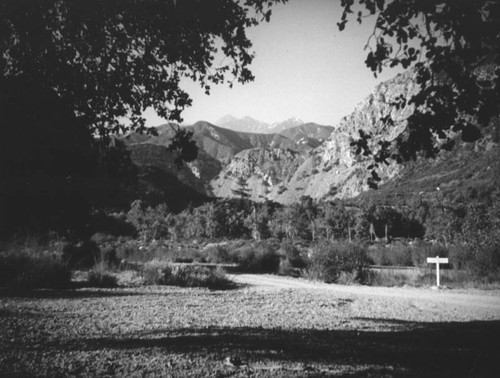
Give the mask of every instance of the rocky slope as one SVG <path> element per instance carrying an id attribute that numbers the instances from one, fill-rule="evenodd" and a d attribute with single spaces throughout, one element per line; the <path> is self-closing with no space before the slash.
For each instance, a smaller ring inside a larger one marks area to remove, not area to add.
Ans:
<path id="1" fill-rule="evenodd" d="M 228 165 L 224 168 L 216 179 L 212 181 L 211 185 L 213 194 L 219 197 L 233 197 L 232 189 L 236 189 L 236 181 L 241 177 L 246 178 L 252 200 L 261 201 L 265 198 L 272 198 L 274 192 L 279 190 L 281 183 L 289 181 L 298 167 L 304 160 L 304 156 L 299 152 L 288 149 L 274 148 L 255 148 L 242 151 L 236 155 Z"/>
<path id="2" fill-rule="evenodd" d="M 167 150 L 175 125 L 166 124 L 158 128 L 159 136 L 130 135 L 125 139 L 132 151 L 132 159 L 144 172 L 144 167 L 148 167 L 145 183 L 147 191 L 168 193 L 175 198 L 177 189 L 188 194 L 187 188 L 198 195 L 233 197 L 237 179 L 243 178 L 247 180 L 251 198 L 258 201 L 268 198 L 283 203 L 297 202 L 303 194 L 316 199 L 344 199 L 358 196 L 359 201 L 369 200 L 389 201 L 431 197 L 436 195 L 436 188 L 440 187 L 439 196 L 458 201 L 486 197 L 500 185 L 496 177 L 500 177 L 500 131 L 500 120 L 495 122 L 486 136 L 474 144 L 459 144 L 453 151 L 440 154 L 436 160 L 420 160 L 402 166 L 394 163 L 380 168 L 381 183 L 379 191 L 367 191 L 368 165 L 372 162 L 354 153 L 350 145 L 351 141 L 359 137 L 359 129 L 372 134 L 371 144 L 375 146 L 381 140 L 394 140 L 405 128 L 405 120 L 413 111 L 411 107 L 400 110 L 395 109 L 389 104 L 400 95 L 409 98 L 418 89 L 413 79 L 413 73 L 409 71 L 377 86 L 372 93 L 334 128 L 308 123 L 283 130 L 278 134 L 248 133 L 236 132 L 202 121 L 188 127 L 200 148 L 199 159 L 179 170 L 174 165 L 173 158 Z M 393 119 L 403 121 L 387 128 L 380 120 L 390 113 Z M 151 175 L 151 167 L 160 171 L 162 179 L 158 180 L 157 174 Z"/>
<path id="3" fill-rule="evenodd" d="M 280 134 L 286 137 L 297 141 L 305 138 L 314 139 L 319 141 L 323 141 L 329 138 L 335 128 L 331 126 L 325 126 L 317 124 L 312 122 L 308 122 L 298 126 L 281 131 Z"/>
<path id="4" fill-rule="evenodd" d="M 404 120 L 412 111 L 411 106 L 401 110 L 394 109 L 390 104 L 396 97 L 402 95 L 408 98 L 416 92 L 417 86 L 412 78 L 413 73 L 409 71 L 377 86 L 372 93 L 333 129 L 324 129 L 313 124 L 303 125 L 298 129 L 287 130 L 282 134 L 291 137 L 299 135 L 306 140 L 309 130 L 317 129 L 330 136 L 325 142 L 297 157 L 291 162 L 280 162 L 281 165 L 292 164 L 279 182 L 270 182 L 268 198 L 284 203 L 294 202 L 304 195 L 319 199 L 349 198 L 355 196 L 368 189 L 366 182 L 370 161 L 355 154 L 350 145 L 351 141 L 359 136 L 359 130 L 372 133 L 371 144 L 376 145 L 380 139 L 393 140 L 404 130 L 405 122 L 393 127 L 386 127 L 380 120 L 390 112 L 394 120 Z M 216 188 L 232 187 L 234 179 L 241 175 L 253 182 L 259 177 L 268 173 L 265 167 L 249 170 L 242 167 L 253 165 L 244 161 L 248 155 L 237 155 L 238 163 L 226 167 L 217 178 L 213 194 L 226 196 L 228 191 Z M 382 168 L 380 174 L 384 182 L 398 175 L 401 167 L 394 164 Z M 259 187 L 255 186 L 256 193 L 252 193 L 253 198 L 259 198 L 264 194 Z"/>
<path id="5" fill-rule="evenodd" d="M 314 198 L 344 198 L 353 197 L 368 189 L 366 182 L 369 172 L 366 168 L 372 161 L 355 154 L 350 145 L 351 141 L 359 137 L 359 130 L 372 134 L 371 144 L 375 146 L 381 140 L 394 140 L 404 130 L 405 122 L 387 128 L 380 120 L 390 112 L 394 120 L 403 120 L 411 114 L 413 108 L 409 107 L 400 110 L 394 109 L 390 104 L 397 96 L 402 95 L 407 98 L 413 95 L 418 88 L 413 79 L 413 73 L 409 71 L 377 86 L 371 94 L 354 109 L 353 113 L 342 119 L 326 142 L 321 146 L 312 151 L 309 157 L 298 169 L 288 184 L 289 190 L 302 186 L 302 190 L 293 190 L 281 199 L 277 196 L 276 200 L 294 201 L 302 195 L 308 195 Z M 381 168 L 380 175 L 384 182 L 396 176 L 401 167 L 394 163 Z"/>
<path id="6" fill-rule="evenodd" d="M 380 140 L 395 140 L 405 129 L 405 120 L 413 110 L 410 106 L 403 109 L 395 109 L 391 104 L 400 94 L 408 99 L 418 90 L 411 70 L 375 87 L 374 91 L 334 128 L 310 123 L 286 129 L 278 134 L 257 134 L 236 132 L 205 122 L 199 122 L 189 127 L 200 149 L 200 158 L 185 168 L 190 173 L 180 172 L 180 181 L 205 194 L 231 198 L 238 179 L 242 177 L 248 181 L 251 197 L 255 200 L 271 199 L 283 203 L 297 202 L 303 195 L 325 200 L 351 198 L 367 191 L 368 166 L 372 161 L 355 153 L 349 144 L 359 137 L 359 130 L 370 133 L 372 146 L 377 146 Z M 421 160 L 404 166 L 393 163 L 388 166 L 380 166 L 379 173 L 382 179 L 378 193 L 387 198 L 396 196 L 403 197 L 409 192 L 413 196 L 435 190 L 438 185 L 455 196 L 469 196 L 468 190 L 474 195 L 479 195 L 497 184 L 490 176 L 497 173 L 500 165 L 495 163 L 500 155 L 498 121 L 489 135 L 474 144 L 461 146 L 448 153 L 442 153 L 435 161 Z M 169 144 L 172 133 L 171 126 L 160 127 L 160 135 L 156 137 L 129 136 L 131 145 L 156 145 L 165 146 Z M 393 126 L 385 126 L 381 120 L 389 114 L 395 120 L 402 121 Z"/>
<path id="7" fill-rule="evenodd" d="M 167 149 L 175 130 L 179 126 L 175 124 L 166 124 L 157 128 L 158 135 L 154 136 L 131 134 L 123 138 L 132 152 L 132 159 L 137 166 L 151 165 L 171 175 L 177 176 L 182 183 L 191 187 L 198 192 L 206 195 L 231 196 L 232 180 L 236 180 L 244 172 L 244 176 L 251 179 L 257 198 L 266 189 L 258 183 L 263 176 L 271 187 L 288 180 L 303 160 L 303 153 L 321 144 L 332 131 L 332 127 L 313 124 L 302 125 L 296 128 L 288 129 L 283 134 L 265 134 L 237 132 L 214 125 L 203 120 L 185 128 L 193 132 L 193 137 L 199 148 L 199 158 L 182 169 L 178 171 L 173 162 L 173 156 Z M 215 192 L 211 191 L 216 188 Z"/>

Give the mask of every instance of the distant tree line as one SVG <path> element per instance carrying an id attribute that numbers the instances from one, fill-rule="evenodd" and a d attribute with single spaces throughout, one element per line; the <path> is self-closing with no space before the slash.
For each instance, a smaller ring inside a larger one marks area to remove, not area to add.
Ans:
<path id="1" fill-rule="evenodd" d="M 442 243 L 455 242 L 482 242 L 500 240 L 500 207 L 496 201 L 489 204 L 480 203 L 456 204 L 447 201 L 425 200 L 390 206 L 386 204 L 374 203 L 321 202 L 304 195 L 299 202 L 287 206 L 271 201 L 257 203 L 245 198 L 213 200 L 197 207 L 189 207 L 180 213 L 172 213 L 163 203 L 155 207 L 147 206 L 142 200 L 135 201 L 127 215 L 127 219 L 138 231 L 142 238 L 149 240 L 162 238 L 180 240 L 207 239 L 272 239 L 311 242 L 324 240 L 379 241 L 391 242 L 393 238 L 428 238 Z M 371 234 L 371 230 L 375 232 L 376 240 Z"/>

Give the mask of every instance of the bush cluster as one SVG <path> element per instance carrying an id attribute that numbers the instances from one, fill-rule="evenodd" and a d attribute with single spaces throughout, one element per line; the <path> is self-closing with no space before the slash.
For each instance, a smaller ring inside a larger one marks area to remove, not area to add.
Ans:
<path id="1" fill-rule="evenodd" d="M 491 242 L 493 243 L 486 243 L 482 246 L 462 244 L 463 245 L 454 245 L 450 247 L 450 262 L 456 270 L 463 270 L 476 277 L 488 282 L 500 279 L 500 243 Z"/>
<path id="2" fill-rule="evenodd" d="M 86 241 L 81 243 L 77 244 L 70 243 L 65 245 L 63 249 L 62 258 L 63 262 L 68 265 L 72 269 L 87 269 L 92 267 L 99 261 L 100 257 L 100 250 L 98 246 L 95 242 L 91 241 Z"/>
<path id="3" fill-rule="evenodd" d="M 143 275 L 144 284 L 169 285 L 169 286 L 192 287 L 202 287 L 214 290 L 221 290 L 234 288 L 235 284 L 228 279 L 224 271 L 220 268 L 212 269 L 206 267 L 193 265 L 184 265 L 160 264 L 153 262 L 144 266 Z"/>
<path id="4" fill-rule="evenodd" d="M 393 246 L 389 245 L 387 246 L 375 246 L 368 249 L 367 255 L 371 264 L 382 266 L 413 266 L 412 251 L 411 246 L 401 245 Z"/>
<path id="5" fill-rule="evenodd" d="M 88 280 L 87 282 L 88 286 L 92 287 L 103 288 L 113 288 L 118 286 L 117 279 L 115 276 L 110 274 L 105 271 L 100 270 L 96 269 L 89 272 Z"/>
<path id="6" fill-rule="evenodd" d="M 351 281 L 358 282 L 363 282 L 363 268 L 369 264 L 365 247 L 357 243 L 338 241 L 340 242 L 321 242 L 315 245 L 311 248 L 310 259 L 309 274 L 312 278 L 319 279 L 325 282 L 330 283 L 340 282 L 341 277 L 345 279 L 348 275 L 351 276 Z"/>
<path id="7" fill-rule="evenodd" d="M 280 257 L 272 246 L 265 242 L 259 242 L 252 245 L 242 246 L 234 251 L 235 261 L 240 267 L 241 271 L 256 273 L 274 273 L 278 271 L 280 261 Z"/>
<path id="8" fill-rule="evenodd" d="M 427 257 L 449 257 L 449 264 L 442 266 L 441 281 L 443 285 L 464 287 L 488 284 L 500 281 L 500 245 L 493 243 L 489 243 L 479 246 L 475 244 L 457 243 L 446 246 L 439 244 L 431 244 L 422 242 L 409 246 L 387 246 L 369 250 L 368 255 L 370 262 L 377 265 L 396 266 L 413 266 L 417 268 L 430 268 L 426 270 L 401 270 L 373 271 L 367 272 L 366 284 L 389 286 L 407 284 L 419 286 L 435 284 L 435 274 L 426 261 Z"/>
<path id="9" fill-rule="evenodd" d="M 279 252 L 281 256 L 281 259 L 278 272 L 280 275 L 293 276 L 297 277 L 302 275 L 305 269 L 308 265 L 308 260 L 307 255 L 301 252 L 298 246 L 295 245 L 288 240 L 283 239 L 280 248 Z"/>
<path id="10" fill-rule="evenodd" d="M 206 249 L 205 252 L 206 257 L 206 261 L 215 264 L 229 264 L 236 263 L 236 257 L 234 254 L 230 253 L 230 249 L 225 245 L 214 245 L 216 246 L 211 246 Z"/>
<path id="11" fill-rule="evenodd" d="M 409 245 L 398 242 L 393 244 L 383 245 L 373 245 L 369 247 L 367 253 L 370 263 L 370 264 L 384 266 L 403 266 L 408 267 L 412 266 L 419 267 L 423 267 L 427 266 L 427 257 L 433 257 L 437 256 L 444 257 L 448 257 L 452 248 L 450 248 L 440 244 L 433 244 L 425 242 L 420 242 Z"/>
<path id="12" fill-rule="evenodd" d="M 30 289 L 43 288 L 60 289 L 69 287 L 71 282 L 71 272 L 68 266 L 55 257 L 48 255 L 42 255 L 38 256 L 25 253 L 10 253 L 0 255 L 0 286 L 3 286 L 16 289 Z"/>
<path id="13" fill-rule="evenodd" d="M 280 256 L 272 245 L 268 242 L 260 241 L 262 242 L 247 243 L 240 245 L 229 245 L 209 247 L 206 251 L 206 261 L 211 263 L 224 264 L 237 264 L 241 271 L 252 273 L 277 273 L 280 265 Z"/>

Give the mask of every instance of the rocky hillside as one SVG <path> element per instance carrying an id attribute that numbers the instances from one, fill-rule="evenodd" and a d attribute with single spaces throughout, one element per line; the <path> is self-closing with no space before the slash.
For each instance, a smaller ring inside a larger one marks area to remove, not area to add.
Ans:
<path id="1" fill-rule="evenodd" d="M 174 156 L 165 146 L 143 143 L 138 143 L 127 146 L 131 152 L 131 159 L 137 168 L 138 178 L 128 189 L 131 194 L 131 200 L 140 198 L 153 205 L 160 203 L 165 202 L 172 211 L 180 211 L 190 204 L 200 204 L 207 200 L 207 195 L 209 191 L 203 180 L 194 173 L 196 170 L 188 166 L 178 169 L 174 161 Z"/>
<path id="2" fill-rule="evenodd" d="M 397 126 L 387 127 L 380 120 L 390 112 L 395 120 L 404 120 L 412 112 L 412 108 L 408 107 L 401 110 L 394 109 L 390 104 L 397 96 L 402 95 L 408 98 L 414 94 L 418 88 L 413 79 L 413 72 L 407 72 L 377 86 L 374 90 L 364 101 L 357 105 L 352 113 L 342 119 L 325 143 L 313 151 L 308 158 L 298 169 L 288 184 L 288 191 L 275 199 L 287 202 L 296 200 L 302 195 L 308 195 L 314 198 L 346 198 L 353 197 L 368 189 L 366 182 L 369 172 L 366 167 L 372 162 L 359 155 L 355 154 L 350 145 L 351 141 L 359 137 L 359 129 L 374 135 L 370 142 L 374 147 L 381 140 L 392 140 L 399 136 L 404 129 L 406 123 L 401 123 Z M 396 176 L 401 167 L 394 164 L 381 168 L 380 176 L 384 182 Z"/>
<path id="3" fill-rule="evenodd" d="M 189 127 L 200 149 L 200 158 L 180 171 L 168 168 L 169 174 L 178 175 L 180 180 L 200 193 L 222 197 L 232 197 L 238 179 L 243 178 L 247 180 L 251 196 L 255 200 L 271 199 L 283 203 L 297 202 L 303 194 L 316 199 L 343 199 L 355 197 L 368 191 L 367 182 L 370 160 L 353 152 L 350 143 L 359 137 L 359 129 L 372 134 L 371 144 L 376 147 L 380 140 L 394 140 L 404 131 L 406 118 L 411 114 L 413 108 L 395 109 L 389 104 L 401 94 L 408 99 L 418 90 L 411 70 L 386 82 L 379 84 L 372 93 L 335 127 L 307 123 L 282 130 L 279 134 L 247 133 L 233 131 L 205 122 L 199 122 Z M 491 189 L 491 174 L 498 171 L 500 165 L 495 163 L 500 155 L 497 136 L 490 135 L 472 145 L 461 145 L 450 153 L 443 153 L 435 161 L 423 160 L 403 166 L 394 163 L 380 168 L 379 173 L 382 179 L 379 192 L 370 191 L 370 196 L 379 194 L 388 198 L 420 195 L 433 190 L 439 185 L 452 191 L 454 196 L 478 195 Z M 133 158 L 137 160 L 137 156 L 150 156 L 168 166 L 167 159 L 158 159 L 157 154 L 165 153 L 173 132 L 170 125 L 159 127 L 159 135 L 155 137 L 129 136 L 128 141 L 134 150 Z M 395 120 L 402 120 L 395 126 L 386 127 L 381 120 L 389 114 Z M 472 188 L 467 193 L 463 192 L 462 187 Z M 164 149 L 157 149 L 147 146 L 162 146 Z M 138 155 L 138 150 L 145 150 Z M 150 147 L 152 151 L 145 153 Z"/>
<path id="4" fill-rule="evenodd" d="M 319 147 L 322 143 L 330 137 L 335 127 L 327 126 L 323 126 L 315 123 L 309 122 L 295 127 L 286 129 L 280 132 L 280 134 L 290 139 L 294 140 L 296 144 L 304 149 Z"/>
<path id="5" fill-rule="evenodd" d="M 487 132 L 484 137 L 475 143 L 458 143 L 457 147 L 449 152 L 444 151 L 434 160 L 421 159 L 407 164 L 400 171 L 396 178 L 388 181 L 376 191 L 364 192 L 356 200 L 363 202 L 371 201 L 396 203 L 410 203 L 416 199 L 420 200 L 435 201 L 454 204 L 480 202 L 488 202 L 500 188 L 500 135 L 496 132 Z M 500 130 L 500 119 L 492 123 L 491 128 Z"/>
<path id="6" fill-rule="evenodd" d="M 387 128 L 380 120 L 391 111 L 394 119 L 406 119 L 412 110 L 409 106 L 402 110 L 395 110 L 388 104 L 398 96 L 403 95 L 408 98 L 418 89 L 413 80 L 412 72 L 407 72 L 377 86 L 372 93 L 333 129 L 323 128 L 314 124 L 306 124 L 294 129 L 287 130 L 281 134 L 290 137 L 298 137 L 307 140 L 309 130 L 321 131 L 325 137 L 329 135 L 327 140 L 294 160 L 294 165 L 287 170 L 287 175 L 282 177 L 281 182 L 274 182 L 266 189 L 270 192 L 268 198 L 284 203 L 296 202 L 302 195 L 307 195 L 313 198 L 323 198 L 328 199 L 353 197 L 368 189 L 366 182 L 368 173 L 367 166 L 371 163 L 362 157 L 355 154 L 350 145 L 351 141 L 359 136 L 359 129 L 371 133 L 375 136 L 371 141 L 375 146 L 380 139 L 392 140 L 400 134 L 405 126 L 403 122 L 399 126 Z M 214 193 L 218 195 L 227 195 L 225 190 L 217 190 L 217 188 L 231 187 L 236 176 L 243 176 L 253 181 L 260 175 L 268 173 L 266 171 L 255 173 L 242 170 L 235 175 L 234 166 L 228 165 L 217 178 Z M 401 167 L 391 164 L 380 172 L 384 183 L 397 175 Z M 252 194 L 253 198 L 258 198 L 264 194 L 256 188 L 257 192 Z M 239 156 L 239 166 L 245 165 L 241 160 L 244 156 Z"/>
<path id="7" fill-rule="evenodd" d="M 204 151 L 210 157 L 219 161 L 224 165 L 228 164 L 235 155 L 241 151 L 252 148 L 285 148 L 295 149 L 300 147 L 295 140 L 291 139 L 279 134 L 266 134 L 238 132 L 217 126 L 204 121 L 199 121 L 193 125 L 184 127 L 193 132 L 193 138 L 196 142 L 200 150 Z M 158 136 L 148 136 L 131 134 L 126 137 L 130 144 L 137 143 L 142 143 L 168 146 L 175 130 L 167 124 L 157 127 Z M 174 127 L 179 127 L 175 124 Z"/>
<path id="8" fill-rule="evenodd" d="M 270 187 L 284 180 L 289 180 L 299 163 L 303 161 L 303 153 L 321 144 L 334 128 L 314 124 L 302 125 L 296 128 L 286 130 L 281 134 L 270 134 L 244 133 L 222 128 L 204 121 L 201 121 L 185 128 L 193 132 L 193 137 L 199 148 L 199 158 L 182 169 L 178 171 L 173 163 L 173 158 L 166 148 L 170 143 L 175 128 L 180 126 L 173 124 L 166 124 L 157 128 L 158 136 L 131 134 L 126 136 L 124 140 L 132 151 L 132 159 L 136 165 L 143 166 L 148 164 L 162 169 L 169 174 L 178 176 L 181 182 L 206 195 L 231 196 L 231 180 L 237 179 L 243 166 L 253 167 L 245 170 L 244 175 L 252 176 L 254 168 L 262 166 L 254 172 L 262 176 L 263 170 L 271 169 L 266 159 L 272 162 L 273 168 L 267 174 Z M 260 195 L 263 189 L 256 184 L 256 192 Z M 218 177 L 225 167 L 224 174 Z M 217 188 L 214 194 L 211 188 Z M 217 184 L 213 183 L 216 178 Z"/>
<path id="9" fill-rule="evenodd" d="M 297 169 L 304 160 L 304 156 L 302 153 L 288 149 L 274 148 L 255 148 L 245 150 L 236 155 L 228 165 L 224 168 L 216 179 L 212 181 L 211 185 L 213 194 L 219 197 L 233 197 L 232 189 L 236 189 L 236 181 L 241 177 L 245 178 L 248 184 L 248 188 L 252 199 L 261 201 L 270 195 L 272 190 L 278 188 L 283 183 L 289 181 Z"/>

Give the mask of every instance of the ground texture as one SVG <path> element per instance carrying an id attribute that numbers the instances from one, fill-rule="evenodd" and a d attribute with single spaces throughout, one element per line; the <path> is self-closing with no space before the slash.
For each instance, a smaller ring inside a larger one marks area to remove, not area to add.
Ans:
<path id="1" fill-rule="evenodd" d="M 250 376 L 284 377 L 299 376 L 451 376 L 500 376 L 500 291 L 465 291 L 405 288 L 381 288 L 327 285 L 296 279 L 269 276 L 239 275 L 232 278 L 242 285 L 238 290 L 216 291 L 153 286 L 112 289 L 83 289 L 62 292 L 42 291 L 23 293 L 0 292 L 0 376 L 197 376 L 201 377 Z"/>

